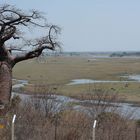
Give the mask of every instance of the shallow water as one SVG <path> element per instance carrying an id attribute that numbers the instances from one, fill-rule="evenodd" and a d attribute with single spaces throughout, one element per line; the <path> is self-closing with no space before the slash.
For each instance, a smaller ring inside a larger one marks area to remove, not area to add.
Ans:
<path id="1" fill-rule="evenodd" d="M 140 82 L 140 75 L 129 75 L 127 76 L 123 76 L 121 77 L 128 78 L 130 80 L 134 80 L 138 82 Z"/>
<path id="2" fill-rule="evenodd" d="M 126 83 L 130 82 L 128 83 L 133 82 L 140 82 L 140 75 L 129 75 L 127 76 L 121 76 L 121 77 L 129 79 L 125 81 L 120 81 L 122 80 L 118 81 L 106 80 L 99 80 L 85 79 L 75 79 L 71 80 L 71 82 L 66 85 L 71 85 L 84 84 L 99 83 Z"/>
<path id="3" fill-rule="evenodd" d="M 125 116 L 125 113 L 129 113 L 128 114 L 132 112 L 135 112 L 133 116 L 133 118 L 138 119 L 140 119 L 140 107 L 138 107 L 132 106 L 135 104 L 125 103 L 110 103 L 110 105 L 116 106 Z M 66 104 L 71 102 L 78 103 L 90 103 L 97 104 L 98 101 L 96 100 L 80 100 L 64 96 L 60 95 L 51 95 L 51 99 L 48 100 L 52 100 L 61 104 Z M 28 100 L 32 98 L 33 99 L 41 100 L 43 99 L 39 97 L 44 97 L 44 94 L 43 96 L 41 95 L 35 95 L 37 96 L 31 95 L 23 94 L 15 92 L 12 92 L 12 96 L 17 95 L 21 98 L 22 102 L 26 102 Z M 28 84 L 28 81 L 25 82 L 24 79 L 22 83 L 22 80 L 18 81 L 17 79 L 17 84 L 13 86 L 13 89 L 23 87 L 27 84 Z M 73 107 L 75 108 L 73 109 L 83 110 L 85 113 L 87 110 L 88 109 L 84 107 L 79 105 L 77 105 Z M 101 102 L 102 104 L 106 104 L 106 102 Z M 85 79 L 82 80 L 85 81 Z M 33 97 L 38 97 L 36 98 Z"/>
<path id="4" fill-rule="evenodd" d="M 136 81 L 118 81 L 104 80 L 98 80 L 84 79 L 73 79 L 75 80 L 71 80 L 71 82 L 66 85 L 72 85 L 85 84 L 99 83 L 123 83 L 134 82 Z"/>

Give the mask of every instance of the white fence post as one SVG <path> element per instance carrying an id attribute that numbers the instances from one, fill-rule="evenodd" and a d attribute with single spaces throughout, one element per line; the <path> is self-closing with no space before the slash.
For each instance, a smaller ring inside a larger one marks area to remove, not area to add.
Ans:
<path id="1" fill-rule="evenodd" d="M 11 138 L 12 136 L 11 140 L 14 140 L 14 127 L 16 116 L 17 115 L 14 115 L 12 121 L 12 134 Z"/>
<path id="2" fill-rule="evenodd" d="M 93 126 L 93 140 L 95 140 L 95 131 L 97 120 L 95 120 Z"/>

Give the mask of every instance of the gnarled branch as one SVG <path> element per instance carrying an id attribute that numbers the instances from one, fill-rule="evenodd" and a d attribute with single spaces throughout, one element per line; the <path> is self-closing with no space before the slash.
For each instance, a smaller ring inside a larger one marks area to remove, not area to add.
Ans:
<path id="1" fill-rule="evenodd" d="M 5 5 L 1 7 L 0 8 L 0 51 L 3 52 L 2 50 L 7 50 L 2 48 L 3 45 L 4 47 L 5 42 L 11 39 L 12 38 L 17 39 L 21 39 L 25 41 L 26 41 L 25 46 L 31 47 L 31 46 L 35 47 L 35 49 L 26 53 L 27 54 L 22 55 L 12 56 L 12 53 L 10 53 L 14 61 L 14 64 L 18 63 L 18 62 L 36 57 L 40 56 L 42 52 L 44 49 L 55 50 L 56 47 L 60 47 L 60 46 L 57 40 L 56 34 L 58 34 L 60 30 L 60 28 L 55 25 L 50 25 L 43 22 L 46 20 L 40 13 L 41 12 L 35 11 L 36 10 L 30 12 L 27 14 L 21 10 L 16 8 L 9 5 Z M 23 28 L 20 27 L 29 27 L 29 25 L 35 26 L 43 29 L 46 30 L 47 35 L 38 39 L 31 40 L 29 41 L 23 39 L 25 39 L 23 35 L 20 36 L 20 37 L 16 35 L 19 35 L 23 29 Z M 28 51 L 27 47 L 26 50 Z M 19 48 L 18 46 L 17 48 Z M 9 51 L 11 51 L 10 49 Z"/>
<path id="2" fill-rule="evenodd" d="M 52 48 L 48 46 L 41 46 L 41 47 L 34 49 L 36 50 L 30 51 L 27 53 L 23 55 L 19 56 L 17 55 L 14 59 L 14 64 L 15 64 L 21 61 L 31 59 L 37 57 L 41 55 L 43 50 L 45 49 L 49 49 L 52 50 Z"/>

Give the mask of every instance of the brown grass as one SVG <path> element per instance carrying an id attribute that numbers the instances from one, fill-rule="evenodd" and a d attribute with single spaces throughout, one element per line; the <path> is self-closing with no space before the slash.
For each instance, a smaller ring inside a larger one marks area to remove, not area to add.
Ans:
<path id="1" fill-rule="evenodd" d="M 29 80 L 30 83 L 35 84 L 49 84 L 58 86 L 59 94 L 62 94 L 70 96 L 78 96 L 81 94 L 86 94 L 89 89 L 95 86 L 100 86 L 101 88 L 114 89 L 123 98 L 125 95 L 126 101 L 139 101 L 140 99 L 140 93 L 139 95 L 140 88 L 139 83 L 129 83 L 127 88 L 124 83 L 115 83 L 93 84 L 75 85 L 71 86 L 67 86 L 65 85 L 74 79 L 86 79 L 107 80 L 127 80 L 119 77 L 125 74 L 139 74 L 140 72 L 140 59 L 130 58 L 111 58 L 107 59 L 97 58 L 97 60 L 92 61 L 88 62 L 89 58 L 85 57 L 62 57 L 60 56 L 55 58 L 53 57 L 49 57 L 47 58 L 47 62 L 45 64 L 39 63 L 38 63 L 34 60 L 30 60 L 25 62 L 19 63 L 14 69 L 13 74 L 15 78 L 20 79 L 25 79 Z M 30 86 L 25 87 L 27 91 L 32 92 L 34 87 L 30 85 Z"/>

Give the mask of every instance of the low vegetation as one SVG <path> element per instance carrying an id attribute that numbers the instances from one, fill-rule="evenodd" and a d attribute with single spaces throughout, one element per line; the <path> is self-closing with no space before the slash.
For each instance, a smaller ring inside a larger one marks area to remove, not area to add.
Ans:
<path id="1" fill-rule="evenodd" d="M 24 62 L 17 64 L 14 69 L 14 78 L 19 79 L 27 79 L 30 84 L 23 89 L 27 91 L 27 93 L 32 93 L 34 92 L 34 88 L 36 84 L 54 86 L 57 88 L 59 94 L 62 94 L 67 96 L 71 96 L 76 98 L 84 94 L 85 98 L 86 98 L 87 91 L 91 90 L 93 86 L 94 87 L 98 87 L 114 91 L 118 93 L 120 97 L 126 101 L 138 102 L 140 100 L 140 96 L 139 92 L 140 88 L 139 83 L 135 82 L 136 83 L 109 83 L 89 84 L 73 85 L 69 86 L 67 85 L 71 80 L 75 79 L 79 79 L 112 80 L 128 80 L 127 78 L 119 77 L 126 75 L 139 74 L 140 72 L 139 67 L 140 69 L 140 62 L 139 58 L 107 58 L 105 59 L 99 58 L 88 61 L 90 57 L 83 57 L 79 56 L 75 57 L 75 56 L 71 57 L 61 56 L 51 57 L 49 56 L 44 59 L 47 60 L 43 63 L 38 63 L 36 60 Z"/>
<path id="2" fill-rule="evenodd" d="M 139 120 L 131 120 L 129 115 L 122 116 L 120 112 L 118 112 L 116 107 L 112 107 L 108 106 L 109 102 L 102 106 L 101 100 L 106 100 L 107 94 L 101 93 L 100 95 L 94 94 L 98 102 L 96 106 L 95 105 L 91 106 L 91 111 L 87 114 L 86 112 L 72 109 L 72 108 L 59 103 L 60 102 L 54 102 L 50 100 L 51 95 L 45 96 L 39 100 L 35 98 L 27 101 L 23 104 L 18 96 L 14 97 L 11 105 L 10 110 L 5 118 L 2 119 L 7 123 L 4 128 L 0 130 L 1 140 L 11 140 L 11 122 L 13 114 L 16 114 L 17 116 L 15 124 L 15 139 L 20 140 L 78 140 L 92 140 L 93 124 L 94 120 L 97 119 L 96 134 L 96 140 L 139 140 L 140 136 Z M 116 95 L 110 96 L 110 100 L 117 100 Z M 112 109 L 108 112 L 105 111 L 110 108 Z"/>
<path id="3" fill-rule="evenodd" d="M 92 61 L 88 61 L 88 58 L 82 57 L 58 57 L 54 58 L 48 57 L 46 62 L 47 66 L 34 60 L 30 61 L 27 63 L 20 63 L 15 67 L 14 72 L 14 78 L 19 79 L 25 79 L 29 81 L 29 85 L 26 86 L 17 91 L 19 92 L 23 92 L 26 94 L 31 94 L 35 96 L 27 101 L 23 102 L 17 97 L 13 99 L 12 103 L 8 109 L 6 118 L 1 118 L 7 123 L 0 133 L 2 140 L 10 140 L 11 136 L 11 122 L 13 114 L 17 114 L 17 117 L 15 125 L 15 138 L 18 140 L 86 140 L 92 140 L 93 127 L 93 123 L 95 119 L 97 120 L 96 133 L 96 140 L 136 140 L 140 139 L 140 133 L 139 120 L 135 120 L 132 118 L 133 112 L 126 112 L 122 114 L 117 107 L 110 104 L 111 102 L 128 101 L 139 101 L 140 98 L 139 93 L 139 83 L 107 83 L 93 84 L 71 85 L 72 86 L 67 85 L 71 80 L 76 79 L 85 79 L 108 80 L 128 80 L 124 78 L 120 79 L 120 76 L 132 74 L 139 74 L 139 65 L 140 67 L 139 59 L 134 59 L 130 58 L 124 59 L 117 58 L 117 59 L 112 58 L 110 59 L 99 59 Z M 87 99 L 91 101 L 90 104 L 83 104 L 71 102 L 70 103 L 60 102 L 54 99 L 54 94 L 64 95 L 76 98 L 80 100 L 84 100 Z M 39 98 L 35 95 L 37 94 L 42 96 Z M 87 110 L 82 110 L 82 108 L 77 108 L 80 106 Z M 92 101 L 96 99 L 96 103 Z M 28 67 L 28 70 L 25 69 Z"/>

